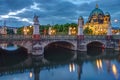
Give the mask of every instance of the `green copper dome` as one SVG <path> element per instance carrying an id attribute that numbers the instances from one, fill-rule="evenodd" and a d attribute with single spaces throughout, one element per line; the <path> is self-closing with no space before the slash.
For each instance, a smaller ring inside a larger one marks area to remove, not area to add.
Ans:
<path id="1" fill-rule="evenodd" d="M 93 16 L 100 16 L 98 15 L 104 16 L 104 14 L 102 10 L 98 8 L 98 5 L 96 5 L 96 8 L 91 12 L 89 17 L 91 18 Z"/>
<path id="2" fill-rule="evenodd" d="M 84 17 L 80 16 L 79 19 L 83 20 L 83 18 Z"/>

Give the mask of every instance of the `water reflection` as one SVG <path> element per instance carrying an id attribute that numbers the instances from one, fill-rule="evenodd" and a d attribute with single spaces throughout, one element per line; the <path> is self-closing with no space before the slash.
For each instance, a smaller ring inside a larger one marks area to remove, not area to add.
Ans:
<path id="1" fill-rule="evenodd" d="M 7 50 L 11 51 L 16 50 L 19 48 L 18 46 L 10 43 L 9 44 L 7 43 L 1 43 L 0 46 L 1 48 Z"/>
<path id="2" fill-rule="evenodd" d="M 99 59 L 97 61 L 96 59 L 97 68 L 100 70 L 102 70 L 102 61 L 103 60 Z"/>
<path id="3" fill-rule="evenodd" d="M 4 66 L 0 65 L 0 71 L 1 77 L 0 75 L 0 80 L 37 80 L 74 80 L 113 80 L 117 79 L 119 80 L 120 78 L 118 75 L 119 75 L 119 70 L 117 66 L 120 66 L 119 60 L 119 56 L 118 52 L 111 53 L 106 50 L 103 50 L 106 52 L 102 52 L 101 54 L 94 56 L 89 56 L 85 53 L 84 52 L 80 53 L 81 52 L 76 53 L 79 54 L 73 60 L 72 56 L 77 52 L 63 49 L 57 50 L 58 49 L 54 49 L 52 53 L 52 51 L 46 51 L 45 56 L 38 58 L 34 57 L 30 55 L 27 58 L 26 56 L 23 60 L 22 56 L 25 56 L 25 54 L 22 54 L 21 57 L 22 62 L 20 62 L 11 66 Z M 8 62 L 13 63 L 14 63 L 15 60 L 17 60 L 17 58 L 14 58 L 14 60 Z M 46 64 L 44 61 L 46 58 L 48 61 Z M 2 60 L 5 61 L 6 59 L 6 58 Z M 104 56 L 102 53 L 105 53 Z M 95 55 L 97 53 L 96 51 Z M 71 59 L 72 57 L 72 61 Z"/>
<path id="4" fill-rule="evenodd" d="M 30 74 L 29 75 L 31 79 L 33 76 L 33 74 L 30 70 Z"/>
<path id="5" fill-rule="evenodd" d="M 74 72 L 75 70 L 75 65 L 76 64 L 73 63 L 69 64 L 69 70 L 70 72 Z"/>
<path id="6" fill-rule="evenodd" d="M 117 80 L 118 76 L 118 72 L 115 64 L 112 64 L 112 71 L 114 75 L 116 78 Z"/>

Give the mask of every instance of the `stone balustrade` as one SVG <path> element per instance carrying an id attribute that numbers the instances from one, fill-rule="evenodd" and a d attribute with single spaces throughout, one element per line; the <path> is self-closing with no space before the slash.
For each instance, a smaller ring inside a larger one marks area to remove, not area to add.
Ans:
<path id="1" fill-rule="evenodd" d="M 63 39 L 61 40 L 74 40 L 72 39 L 76 40 L 77 38 L 77 37 L 75 34 L 74 36 L 68 35 L 42 35 L 40 36 L 42 40 L 48 40 L 46 39 L 50 40 L 54 39 L 55 41 L 55 39 L 59 40 Z M 32 40 L 32 35 L 0 35 L 0 40 Z M 87 40 L 105 40 L 106 39 L 106 35 L 84 35 L 84 39 Z M 120 35 L 112 35 L 112 39 L 120 39 Z"/>

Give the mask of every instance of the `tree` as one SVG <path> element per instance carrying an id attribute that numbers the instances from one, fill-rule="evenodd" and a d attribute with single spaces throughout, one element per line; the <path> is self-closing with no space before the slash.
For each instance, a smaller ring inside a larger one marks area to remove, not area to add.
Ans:
<path id="1" fill-rule="evenodd" d="M 23 29 L 25 27 L 20 27 L 19 29 L 18 27 L 17 34 L 24 34 Z"/>
<path id="2" fill-rule="evenodd" d="M 7 34 L 14 34 L 14 31 L 11 29 L 7 29 Z"/>
<path id="3" fill-rule="evenodd" d="M 93 34 L 92 28 L 91 30 L 89 27 L 86 27 L 83 32 L 84 34 L 89 35 Z"/>

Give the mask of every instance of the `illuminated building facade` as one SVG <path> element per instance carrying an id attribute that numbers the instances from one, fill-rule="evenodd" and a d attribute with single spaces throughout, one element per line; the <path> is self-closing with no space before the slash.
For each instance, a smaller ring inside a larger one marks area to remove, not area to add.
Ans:
<path id="1" fill-rule="evenodd" d="M 89 16 L 88 21 L 87 20 L 86 25 L 85 23 L 83 29 L 86 29 L 87 27 L 92 30 L 92 35 L 103 35 L 107 34 L 108 28 L 109 28 L 110 18 L 110 14 L 107 12 L 104 14 L 102 10 L 100 9 L 99 8 L 97 4 L 96 5 L 95 9 L 93 9 Z"/>

